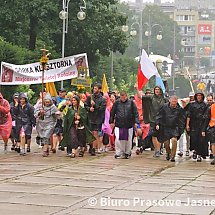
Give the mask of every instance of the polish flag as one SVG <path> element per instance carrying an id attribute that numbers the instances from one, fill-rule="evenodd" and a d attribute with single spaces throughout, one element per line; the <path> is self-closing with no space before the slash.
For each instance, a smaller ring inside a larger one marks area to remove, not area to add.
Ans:
<path id="1" fill-rule="evenodd" d="M 152 76 L 157 75 L 158 73 L 156 66 L 153 63 L 149 58 L 145 50 L 143 48 L 138 68 L 138 77 L 137 75 L 138 83 L 138 90 L 142 90 L 142 89 L 146 84 Z"/>

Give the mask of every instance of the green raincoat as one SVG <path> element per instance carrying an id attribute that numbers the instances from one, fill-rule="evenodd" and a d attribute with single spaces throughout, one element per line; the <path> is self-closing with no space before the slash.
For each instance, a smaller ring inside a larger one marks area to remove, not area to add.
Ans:
<path id="1" fill-rule="evenodd" d="M 60 144 L 63 147 L 67 147 L 70 142 L 71 137 L 70 136 L 70 129 L 73 124 L 75 117 L 75 115 L 76 111 L 69 107 L 66 116 L 65 114 L 64 121 L 63 139 Z M 87 110 L 86 112 L 85 108 L 80 107 L 80 111 L 79 116 L 80 114 L 80 120 L 83 124 L 85 128 L 86 132 L 86 142 L 89 143 L 90 143 L 96 140 L 95 138 L 90 131 L 87 124 L 88 123 L 87 116 Z"/>

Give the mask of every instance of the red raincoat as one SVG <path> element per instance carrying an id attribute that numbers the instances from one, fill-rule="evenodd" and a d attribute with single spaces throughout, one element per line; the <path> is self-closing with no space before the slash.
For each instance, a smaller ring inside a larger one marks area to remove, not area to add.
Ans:
<path id="1" fill-rule="evenodd" d="M 1 93 L 0 94 L 0 138 L 2 138 L 4 140 L 8 139 L 10 136 L 11 131 L 12 127 L 12 118 L 10 112 L 10 106 L 8 101 L 4 99 Z"/>

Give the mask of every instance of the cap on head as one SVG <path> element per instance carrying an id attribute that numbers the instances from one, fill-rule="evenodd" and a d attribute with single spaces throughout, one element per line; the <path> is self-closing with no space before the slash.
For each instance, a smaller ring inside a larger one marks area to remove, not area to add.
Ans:
<path id="1" fill-rule="evenodd" d="M 194 92 L 190 92 L 189 95 L 189 97 L 194 97 L 195 95 L 195 93 Z"/>
<path id="2" fill-rule="evenodd" d="M 62 88 L 58 91 L 61 92 L 65 92 L 67 91 L 63 88 Z"/>

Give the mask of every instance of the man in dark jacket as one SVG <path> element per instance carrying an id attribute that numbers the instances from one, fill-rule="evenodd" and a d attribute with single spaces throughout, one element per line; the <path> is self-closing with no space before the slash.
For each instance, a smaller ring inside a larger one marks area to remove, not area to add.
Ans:
<path id="1" fill-rule="evenodd" d="M 139 91 L 137 91 L 139 97 L 142 98 L 143 111 L 144 113 L 143 115 L 144 119 L 144 123 L 146 124 L 150 123 L 150 129 L 152 132 L 152 140 L 155 150 L 154 158 L 155 157 L 160 157 L 160 152 L 161 144 L 158 140 L 159 135 L 160 137 L 160 132 L 155 129 L 155 122 L 156 116 L 163 105 L 168 102 L 168 100 L 164 98 L 163 92 L 160 86 L 156 86 L 154 89 L 154 95 L 148 96 L 149 95 L 141 96 L 141 95 Z"/>
<path id="2" fill-rule="evenodd" d="M 201 162 L 202 160 L 201 156 L 205 159 L 208 154 L 208 144 L 206 139 L 202 134 L 203 124 L 205 120 L 205 114 L 207 109 L 207 105 L 204 101 L 204 94 L 201 92 L 199 92 L 195 94 L 195 102 L 191 103 L 189 109 L 186 126 L 187 131 L 190 133 L 190 150 L 193 150 L 193 159 L 197 158 L 197 162 Z"/>
<path id="3" fill-rule="evenodd" d="M 85 104 L 85 107 L 88 112 L 88 117 L 90 125 L 90 128 L 93 134 L 96 139 L 93 143 L 90 152 L 92 156 L 95 156 L 95 149 L 100 149 L 101 145 L 101 141 L 99 139 L 99 134 L 97 134 L 101 131 L 102 125 L 102 124 L 104 121 L 105 117 L 106 101 L 103 97 L 101 93 L 102 86 L 98 83 L 96 83 L 95 85 L 94 83 L 93 94 L 93 95 L 88 97 Z"/>
<path id="4" fill-rule="evenodd" d="M 178 99 L 176 96 L 172 96 L 169 103 L 163 105 L 163 106 L 159 112 L 156 117 L 156 131 L 157 129 L 159 131 L 162 126 L 163 130 L 163 139 L 167 154 L 166 158 L 167 160 L 171 160 L 171 162 L 175 162 L 175 158 L 177 146 L 177 141 L 180 137 L 183 132 L 185 127 L 186 119 L 185 111 L 180 107 L 178 103 Z M 172 149 L 170 149 L 170 139 L 172 143 Z"/>
<path id="5" fill-rule="evenodd" d="M 16 130 L 15 122 L 16 120 L 16 115 L 14 114 L 14 110 L 16 102 L 18 102 L 19 93 L 15 93 L 13 96 L 13 100 L 10 104 L 11 109 L 10 110 L 11 115 L 12 119 L 12 128 L 10 137 L 12 142 L 12 145 L 11 150 L 14 150 L 15 148 L 16 142 L 15 144 L 15 140 L 16 134 L 15 136 Z"/>
<path id="6" fill-rule="evenodd" d="M 36 121 L 34 115 L 34 108 L 30 103 L 29 105 L 27 97 L 24 93 L 20 93 L 19 97 L 18 102 L 16 102 L 14 109 L 14 115 L 16 116 L 16 120 L 15 125 L 16 123 L 16 129 L 15 133 L 16 137 L 15 138 L 18 146 L 17 151 L 17 152 L 21 152 L 20 154 L 23 155 L 25 155 L 25 144 L 27 141 L 27 152 L 30 152 L 30 145 L 31 141 L 32 127 L 36 125 Z M 20 135 L 22 138 L 22 143 L 20 137 Z M 21 147 L 21 151 L 20 150 L 20 145 Z"/>
<path id="7" fill-rule="evenodd" d="M 132 100 L 128 99 L 127 94 L 124 90 L 120 94 L 120 99 L 115 102 L 111 111 L 110 121 L 110 125 L 111 123 L 113 128 L 113 124 L 115 121 L 115 134 L 116 138 L 115 141 L 116 153 L 115 158 L 120 158 L 123 154 L 127 160 L 131 154 L 132 143 L 133 127 L 137 127 L 138 122 L 139 124 L 138 117 L 138 113 L 137 108 L 135 104 Z"/>

